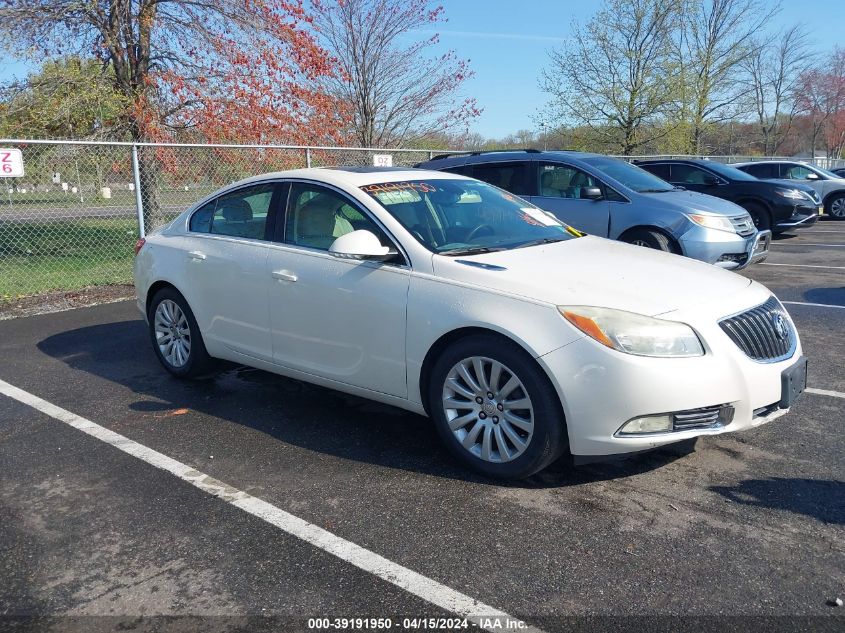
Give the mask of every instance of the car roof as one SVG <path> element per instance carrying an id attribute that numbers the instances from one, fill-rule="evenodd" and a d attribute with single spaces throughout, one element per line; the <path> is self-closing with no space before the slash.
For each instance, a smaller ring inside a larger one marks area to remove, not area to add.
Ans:
<path id="1" fill-rule="evenodd" d="M 789 159 L 784 159 L 780 160 L 760 160 L 730 163 L 730 165 L 735 166 L 744 166 L 760 164 L 777 164 L 788 163 L 799 164 L 809 166 L 813 166 L 804 161 Z"/>
<path id="2" fill-rule="evenodd" d="M 445 153 L 426 161 L 421 162 L 420 165 L 435 165 L 439 168 L 454 165 L 463 165 L 492 162 L 547 160 L 576 160 L 594 157 L 602 157 L 601 154 L 576 151 L 572 150 L 549 150 L 523 149 L 509 149 L 507 150 L 493 150 L 474 152 L 457 152 L 453 154 Z"/>
<path id="3" fill-rule="evenodd" d="M 711 164 L 716 163 L 726 165 L 726 164 L 708 159 L 680 158 L 652 158 L 648 159 L 637 159 L 632 162 L 637 165 L 644 164 L 653 164 L 680 163 L 698 165 L 706 167 Z"/>
<path id="4" fill-rule="evenodd" d="M 256 182 L 280 179 L 302 179 L 318 181 L 337 186 L 359 187 L 364 185 L 389 182 L 400 182 L 410 180 L 419 180 L 428 178 L 447 179 L 468 179 L 464 176 L 432 170 L 398 167 L 371 167 L 350 166 L 346 167 L 330 167 L 306 168 L 266 173 L 250 177 L 234 183 L 230 187 L 240 186 Z"/>

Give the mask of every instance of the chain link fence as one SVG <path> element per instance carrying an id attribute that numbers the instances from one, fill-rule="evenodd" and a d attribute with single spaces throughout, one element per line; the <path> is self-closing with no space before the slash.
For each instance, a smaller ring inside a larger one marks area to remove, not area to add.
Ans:
<path id="1" fill-rule="evenodd" d="M 390 154 L 394 166 L 410 166 L 428 159 L 441 150 L 388 150 L 382 149 L 292 146 L 148 144 L 69 141 L 31 141 L 0 139 L 0 148 L 21 150 L 25 175 L 18 178 L 0 178 L 0 303 L 52 291 L 67 291 L 96 286 L 131 283 L 133 246 L 139 236 L 171 219 L 193 203 L 221 187 L 251 175 L 302 167 L 372 165 L 377 154 Z M 710 156 L 712 160 L 729 163 L 756 159 L 749 156 Z M 831 168 L 845 165 L 845 161 L 815 161 L 820 167 Z M 625 157 L 627 160 L 655 156 Z"/>
<path id="2" fill-rule="evenodd" d="M 361 148 L 155 144 L 0 140 L 0 148 L 21 150 L 25 175 L 17 178 L 0 178 L 0 303 L 55 290 L 74 290 L 94 286 L 131 283 L 133 247 L 139 236 L 170 220 L 195 202 L 223 186 L 252 175 L 295 168 L 341 165 L 372 165 L 376 154 L 391 154 L 394 166 L 411 166 L 433 156 L 429 150 L 382 150 Z"/>

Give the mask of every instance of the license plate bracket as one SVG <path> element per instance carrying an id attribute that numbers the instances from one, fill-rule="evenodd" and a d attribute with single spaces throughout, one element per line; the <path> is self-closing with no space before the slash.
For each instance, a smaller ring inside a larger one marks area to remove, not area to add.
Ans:
<path id="1" fill-rule="evenodd" d="M 802 356 L 799 361 L 782 372 L 781 377 L 782 393 L 779 405 L 781 409 L 789 408 L 800 396 L 806 388 L 808 371 L 808 362 L 806 358 Z"/>

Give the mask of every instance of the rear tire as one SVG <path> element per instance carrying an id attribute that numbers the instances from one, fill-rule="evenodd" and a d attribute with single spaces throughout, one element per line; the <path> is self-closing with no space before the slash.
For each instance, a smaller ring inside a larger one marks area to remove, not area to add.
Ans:
<path id="1" fill-rule="evenodd" d="M 836 194 L 829 199 L 826 205 L 826 212 L 833 220 L 845 220 L 845 194 Z"/>
<path id="2" fill-rule="evenodd" d="M 657 231 L 645 229 L 635 229 L 626 234 L 622 241 L 630 244 L 654 249 L 666 252 L 675 253 L 677 252 L 669 238 L 664 234 Z"/>
<path id="3" fill-rule="evenodd" d="M 466 466 L 486 476 L 504 479 L 521 479 L 540 471 L 559 457 L 568 447 L 566 427 L 559 399 L 546 374 L 533 358 L 517 345 L 503 337 L 482 334 L 468 337 L 452 344 L 437 360 L 433 366 L 427 392 L 428 408 L 438 433 L 452 454 Z"/>
<path id="4" fill-rule="evenodd" d="M 168 287 L 158 291 L 151 301 L 148 314 L 148 325 L 153 348 L 161 363 L 168 372 L 179 378 L 197 378 L 207 374 L 213 367 L 213 360 L 208 354 L 195 318 L 184 297 L 173 288 Z"/>
<path id="5" fill-rule="evenodd" d="M 748 212 L 753 222 L 755 227 L 758 231 L 771 230 L 772 222 L 770 212 L 760 205 L 752 203 L 748 203 L 743 206 Z"/>

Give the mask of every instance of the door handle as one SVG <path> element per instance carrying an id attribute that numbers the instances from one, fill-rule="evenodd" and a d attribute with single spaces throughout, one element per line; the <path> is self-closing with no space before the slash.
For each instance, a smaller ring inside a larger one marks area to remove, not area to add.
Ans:
<path id="1" fill-rule="evenodd" d="M 291 282 L 297 282 L 297 276 L 289 271 L 283 270 L 279 271 L 274 271 L 271 273 L 274 278 L 279 280 Z"/>
<path id="2" fill-rule="evenodd" d="M 203 253 L 199 251 L 192 251 L 188 253 L 188 254 L 191 259 L 198 260 L 205 260 L 207 256 Z"/>

